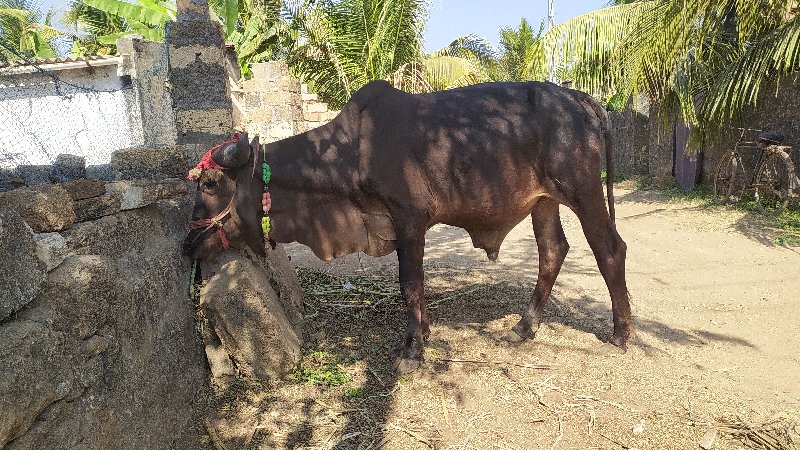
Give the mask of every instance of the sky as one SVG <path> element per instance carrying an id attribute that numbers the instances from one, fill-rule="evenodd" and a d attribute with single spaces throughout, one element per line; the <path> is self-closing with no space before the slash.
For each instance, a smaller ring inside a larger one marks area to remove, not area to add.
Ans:
<path id="1" fill-rule="evenodd" d="M 499 40 L 499 31 L 501 27 L 518 27 L 521 18 L 525 17 L 534 29 L 538 29 L 539 24 L 547 19 L 547 0 L 432 0 L 426 29 L 424 46 L 427 53 L 444 47 L 457 38 L 473 33 L 484 38 L 496 48 Z M 555 23 L 560 23 L 568 19 L 606 6 L 608 0 L 554 0 Z M 68 7 L 71 0 L 37 0 L 44 11 L 53 8 L 64 12 Z"/>
<path id="2" fill-rule="evenodd" d="M 473 33 L 484 38 L 496 48 L 499 40 L 499 31 L 501 27 L 518 27 L 521 17 L 525 18 L 536 31 L 540 23 L 547 20 L 547 0 L 432 0 L 425 36 L 424 48 L 427 53 L 443 48 L 457 38 Z M 599 9 L 607 5 L 608 0 L 554 0 L 555 24 L 560 23 L 593 10 Z"/>

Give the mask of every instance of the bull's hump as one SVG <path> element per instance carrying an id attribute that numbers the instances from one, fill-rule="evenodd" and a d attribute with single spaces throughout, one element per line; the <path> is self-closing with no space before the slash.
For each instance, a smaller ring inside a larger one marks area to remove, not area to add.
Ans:
<path id="1" fill-rule="evenodd" d="M 384 95 L 391 92 L 399 91 L 385 80 L 373 80 L 362 87 L 353 94 L 343 109 L 351 112 L 352 113 L 359 114 L 371 104 Z"/>

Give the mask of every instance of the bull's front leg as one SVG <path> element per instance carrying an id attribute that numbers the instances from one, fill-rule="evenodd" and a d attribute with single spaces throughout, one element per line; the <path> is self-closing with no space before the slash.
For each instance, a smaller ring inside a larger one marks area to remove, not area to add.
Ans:
<path id="1" fill-rule="evenodd" d="M 406 304 L 408 317 L 403 349 L 396 368 L 400 374 L 406 374 L 412 372 L 421 365 L 423 358 L 423 346 L 430 333 L 428 319 L 428 315 L 424 293 L 424 284 L 423 261 L 425 237 L 423 231 L 398 239 L 397 251 L 399 267 L 399 278 L 401 295 Z"/>

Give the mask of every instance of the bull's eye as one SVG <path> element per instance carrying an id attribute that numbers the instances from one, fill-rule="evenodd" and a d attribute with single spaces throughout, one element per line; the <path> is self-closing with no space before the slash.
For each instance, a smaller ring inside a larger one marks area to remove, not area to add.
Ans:
<path id="1" fill-rule="evenodd" d="M 218 183 L 214 180 L 204 180 L 201 184 L 202 188 L 205 189 L 209 189 L 214 188 L 217 184 Z"/>

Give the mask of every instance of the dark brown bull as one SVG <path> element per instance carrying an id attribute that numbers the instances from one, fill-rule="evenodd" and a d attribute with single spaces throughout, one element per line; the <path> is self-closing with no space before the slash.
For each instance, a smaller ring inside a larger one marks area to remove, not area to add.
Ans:
<path id="1" fill-rule="evenodd" d="M 605 110 L 587 94 L 546 83 L 489 83 L 435 93 L 411 95 L 392 88 L 387 82 L 374 81 L 355 93 L 339 115 L 327 125 L 265 146 L 266 161 L 271 165 L 272 230 L 269 237 L 278 242 L 299 242 L 309 246 L 320 259 L 327 260 L 360 251 L 378 257 L 397 250 L 401 294 L 408 307 L 408 325 L 399 370 L 406 373 L 419 366 L 430 327 L 423 289 L 423 257 L 426 231 L 435 224 L 444 223 L 466 229 L 475 247 L 484 249 L 491 260 L 496 259 L 503 239 L 524 217 L 531 215 L 539 253 L 539 274 L 530 304 L 523 310 L 521 319 L 505 337 L 513 342 L 533 337 L 539 326 L 541 315 L 569 247 L 560 222 L 559 203 L 567 206 L 577 215 L 611 295 L 614 327 L 611 343 L 624 349 L 632 330 L 625 276 L 626 245 L 615 230 L 612 185 L 608 180 L 608 212 L 605 205 L 601 177 L 601 156 L 605 147 L 609 181 L 613 178 L 610 131 Z M 206 170 L 199 176 L 194 219 L 217 217 L 225 233 L 193 229 L 186 238 L 186 251 L 198 260 L 220 249 L 225 238 L 234 247 L 247 246 L 262 256 L 266 249 L 260 226 L 262 185 L 259 167 L 264 157 L 256 141 L 249 146 L 244 135 L 237 143 L 217 148 L 211 156 L 227 170 Z M 230 206 L 230 215 L 220 214 Z"/>

